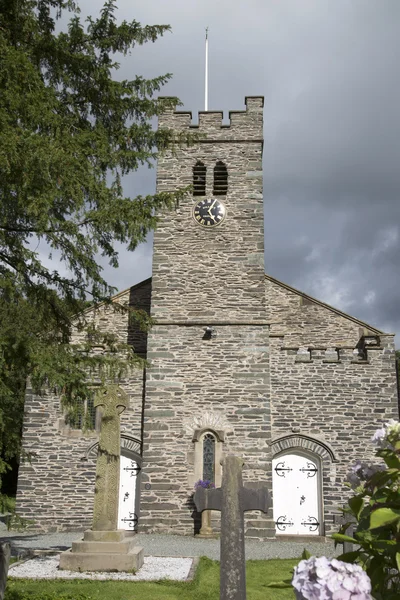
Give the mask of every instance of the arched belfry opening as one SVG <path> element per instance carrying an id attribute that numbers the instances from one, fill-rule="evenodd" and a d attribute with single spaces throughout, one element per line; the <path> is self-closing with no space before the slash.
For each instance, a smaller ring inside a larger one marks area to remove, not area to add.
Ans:
<path id="1" fill-rule="evenodd" d="M 228 171 L 226 165 L 222 161 L 218 161 L 215 166 L 214 169 L 213 195 L 221 196 L 222 195 L 226 195 L 228 190 Z"/>
<path id="2" fill-rule="evenodd" d="M 206 192 L 206 166 L 201 161 L 197 161 L 193 169 L 193 196 L 205 196 Z"/>

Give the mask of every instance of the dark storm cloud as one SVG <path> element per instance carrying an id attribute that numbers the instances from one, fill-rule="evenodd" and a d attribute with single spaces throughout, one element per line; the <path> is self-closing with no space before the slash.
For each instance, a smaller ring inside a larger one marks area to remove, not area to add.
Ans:
<path id="1" fill-rule="evenodd" d="M 398 67 L 400 44 L 400 2 L 396 0 L 232 0 L 150 0 L 146 3 L 118 0 L 119 17 L 149 23 L 170 23 L 174 31 L 157 42 L 137 49 L 122 62 L 118 77 L 131 77 L 137 73 L 150 77 L 171 71 L 175 76 L 161 93 L 180 96 L 187 110 L 196 111 L 203 108 L 204 28 L 210 26 L 210 108 L 228 110 L 243 108 L 244 95 L 265 94 L 264 194 L 265 198 L 266 268 L 272 275 L 381 328 L 400 331 L 399 291 L 400 233 L 400 137 L 399 132 L 400 80 Z M 121 270 L 108 273 L 120 290 L 150 274 L 150 246 L 143 246 L 138 253 L 121 255 Z M 142 173 L 126 182 L 127 192 L 133 195 L 154 188 L 154 172 Z M 85 14 L 93 14 L 102 6 L 100 1 L 86 0 L 83 6 Z"/>

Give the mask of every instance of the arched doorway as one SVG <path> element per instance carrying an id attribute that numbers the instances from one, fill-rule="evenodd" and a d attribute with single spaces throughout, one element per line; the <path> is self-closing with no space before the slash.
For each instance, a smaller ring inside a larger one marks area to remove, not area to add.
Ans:
<path id="1" fill-rule="evenodd" d="M 282 535 L 321 535 L 322 512 L 321 507 L 321 465 L 319 459 L 315 456 L 292 449 L 275 457 L 272 464 L 273 470 L 273 512 L 277 536 Z"/>
<path id="2" fill-rule="evenodd" d="M 120 459 L 120 473 L 119 496 L 118 519 L 118 529 L 122 529 L 134 532 L 137 528 L 139 512 L 139 493 L 140 461 L 140 457 L 133 455 L 122 448 Z"/>
<path id="3" fill-rule="evenodd" d="M 137 528 L 140 510 L 140 476 L 142 461 L 142 444 L 140 440 L 126 434 L 121 434 L 120 472 L 118 514 L 118 528 L 134 532 Z M 96 459 L 98 450 L 98 440 L 90 445 L 87 449 L 83 460 Z"/>

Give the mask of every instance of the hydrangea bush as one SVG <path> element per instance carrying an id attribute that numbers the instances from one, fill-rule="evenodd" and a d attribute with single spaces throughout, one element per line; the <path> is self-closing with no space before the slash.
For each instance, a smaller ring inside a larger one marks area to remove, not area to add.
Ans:
<path id="1" fill-rule="evenodd" d="M 369 577 L 359 565 L 349 564 L 336 559 L 329 560 L 325 557 L 317 558 L 313 556 L 308 559 L 302 560 L 295 569 L 292 584 L 295 589 L 296 600 L 371 600 L 371 583 Z"/>
<path id="2" fill-rule="evenodd" d="M 348 541 L 354 543 L 356 550 L 342 555 L 338 558 L 344 561 L 362 565 L 371 580 L 372 596 L 377 600 L 400 600 L 400 423 L 391 419 L 384 427 L 377 430 L 372 439 L 377 447 L 376 456 L 384 461 L 379 465 L 367 465 L 359 461 L 352 467 L 348 477 L 349 483 L 355 493 L 349 500 L 344 512 L 349 517 L 338 533 L 332 536 L 337 543 Z M 355 528 L 352 537 L 346 533 L 351 524 Z"/>

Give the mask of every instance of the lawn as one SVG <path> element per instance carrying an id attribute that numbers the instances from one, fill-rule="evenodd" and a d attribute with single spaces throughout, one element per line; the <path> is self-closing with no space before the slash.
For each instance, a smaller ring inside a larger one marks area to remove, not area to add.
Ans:
<path id="1" fill-rule="evenodd" d="M 73 580 L 67 581 L 63 580 L 43 581 L 9 579 L 5 596 L 5 600 L 134 600 L 219 600 L 219 563 L 203 557 L 200 562 L 194 581 L 189 583 L 175 582 L 141 582 Z M 290 589 L 283 589 L 267 588 L 266 584 L 288 578 L 294 565 L 298 564 L 299 559 L 282 559 L 260 561 L 247 561 L 247 600 L 294 600 L 294 592 Z"/>

